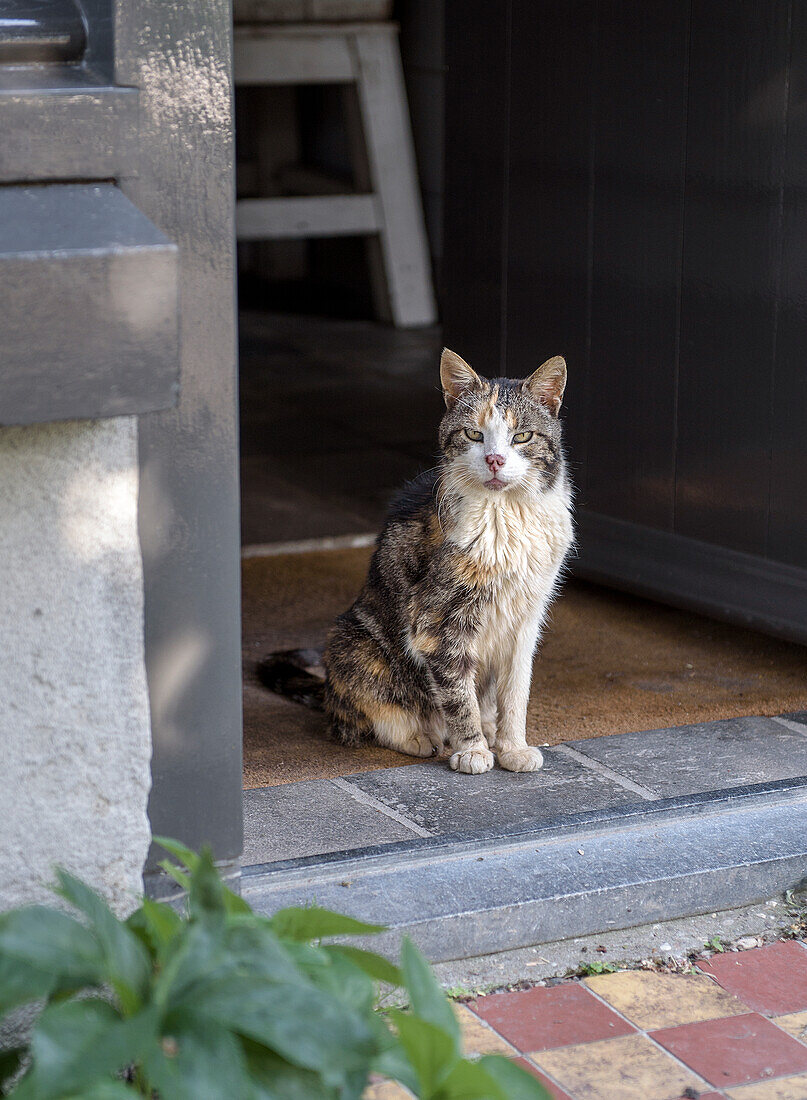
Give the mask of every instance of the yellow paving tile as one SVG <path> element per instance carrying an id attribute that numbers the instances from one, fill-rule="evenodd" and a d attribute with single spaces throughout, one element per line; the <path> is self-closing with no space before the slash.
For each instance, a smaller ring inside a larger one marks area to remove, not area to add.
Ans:
<path id="1" fill-rule="evenodd" d="M 412 1100 L 412 1094 L 400 1085 L 392 1081 L 384 1080 L 369 1085 L 363 1094 L 362 1100 Z"/>
<path id="2" fill-rule="evenodd" d="M 547 1072 L 577 1100 L 669 1100 L 692 1088 L 697 1092 L 709 1090 L 701 1078 L 688 1071 L 643 1035 L 632 1035 L 529 1054 L 530 1059 Z"/>
<path id="3" fill-rule="evenodd" d="M 726 1095 L 735 1100 L 805 1100 L 807 1096 L 807 1075 L 803 1074 L 760 1083 L 741 1086 L 726 1090 Z"/>
<path id="4" fill-rule="evenodd" d="M 784 1029 L 795 1038 L 807 1044 L 807 1011 L 801 1011 L 773 1018 L 773 1022 Z"/>
<path id="5" fill-rule="evenodd" d="M 454 1010 L 461 1027 L 464 1051 L 467 1057 L 472 1057 L 478 1055 L 498 1053 L 505 1055 L 513 1055 L 517 1053 L 516 1049 L 502 1038 L 464 1005 L 455 1005 Z"/>
<path id="6" fill-rule="evenodd" d="M 735 997 L 724 990 L 706 975 L 676 975 L 645 971 L 625 971 L 586 978 L 584 983 L 613 1007 L 642 1029 L 649 1030 L 747 1013 L 752 1010 Z"/>

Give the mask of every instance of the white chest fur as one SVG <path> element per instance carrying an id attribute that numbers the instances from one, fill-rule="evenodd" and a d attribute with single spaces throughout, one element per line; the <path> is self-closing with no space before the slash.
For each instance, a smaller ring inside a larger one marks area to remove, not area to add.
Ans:
<path id="1" fill-rule="evenodd" d="M 489 492 L 468 497 L 463 501 L 450 538 L 483 568 L 502 579 L 511 578 L 516 581 L 520 578 L 537 580 L 542 576 L 555 575 L 572 543 L 571 495 L 567 486 L 563 484 L 537 497 L 505 494 L 495 495 Z"/>
<path id="2" fill-rule="evenodd" d="M 466 499 L 451 539 L 489 576 L 494 591 L 474 647 L 481 664 L 497 666 L 505 652 L 512 649 L 516 637 L 529 632 L 533 644 L 537 639 L 547 607 L 553 595 L 560 568 L 573 542 L 570 493 L 567 485 L 561 484 L 536 499 L 506 494 L 491 499 L 490 493 Z"/>

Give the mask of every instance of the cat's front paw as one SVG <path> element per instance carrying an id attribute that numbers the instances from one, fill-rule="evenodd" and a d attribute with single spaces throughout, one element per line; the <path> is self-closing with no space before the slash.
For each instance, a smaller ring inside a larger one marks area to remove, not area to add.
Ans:
<path id="1" fill-rule="evenodd" d="M 430 737 L 424 732 L 416 731 L 405 741 L 400 744 L 395 746 L 398 751 L 411 755 L 421 757 L 429 757 L 435 755 L 438 749 Z"/>
<path id="2" fill-rule="evenodd" d="M 528 747 L 503 751 L 498 754 L 498 762 L 503 769 L 518 772 L 526 772 L 535 771 L 541 768 L 544 762 L 543 754 L 537 748 L 526 746 Z"/>
<path id="3" fill-rule="evenodd" d="M 463 773 L 474 774 L 482 773 L 492 769 L 494 762 L 493 754 L 489 750 L 480 748 L 454 753 L 451 757 L 449 763 L 452 769 Z"/>

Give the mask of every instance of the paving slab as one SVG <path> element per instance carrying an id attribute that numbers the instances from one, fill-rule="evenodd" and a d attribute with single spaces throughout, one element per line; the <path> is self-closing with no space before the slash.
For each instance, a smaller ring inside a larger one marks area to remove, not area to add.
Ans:
<path id="1" fill-rule="evenodd" d="M 807 854 L 807 788 L 796 780 L 763 789 L 755 788 L 719 800 L 697 795 L 685 806 L 669 800 L 642 803 L 640 809 L 595 811 L 590 822 L 541 826 L 509 836 L 415 838 L 405 844 L 243 869 L 242 893 L 261 913 L 313 901 L 371 922 L 386 923 L 390 930 L 368 944 L 396 954 L 403 934 L 409 934 L 433 961 L 456 959 L 747 904 L 782 893 L 802 880 Z"/>
<path id="2" fill-rule="evenodd" d="M 597 933 L 437 964 L 436 973 L 443 987 L 461 989 L 475 995 L 501 989 L 527 979 L 534 982 L 556 979 L 594 961 L 630 968 L 639 966 L 645 960 L 682 959 L 691 953 L 701 952 L 707 942 L 717 936 L 724 942 L 735 942 L 743 936 L 761 942 L 764 938 L 787 934 L 793 922 L 788 903 L 781 897 L 750 905 Z M 799 1014 L 776 1018 L 777 1025 L 807 1042 L 807 1014 Z M 632 911 L 626 910 L 626 918 L 632 917 Z M 673 1008 L 677 1002 L 672 998 L 669 1003 Z M 634 969 L 628 973 L 645 973 Z"/>
<path id="3" fill-rule="evenodd" d="M 403 825 L 358 802 L 327 780 L 319 780 L 244 791 L 244 845 L 243 864 L 249 865 L 319 854 L 375 844 L 384 844 L 413 838 L 415 834 Z"/>
<path id="4" fill-rule="evenodd" d="M 394 953 L 403 934 L 411 935 L 433 961 L 457 959 L 754 903 L 800 885 L 807 863 L 807 735 L 793 719 L 746 718 L 572 742 L 546 751 L 546 764 L 539 772 L 520 775 L 496 769 L 481 776 L 458 775 L 440 761 L 245 791 L 246 845 L 242 886 L 245 895 L 260 912 L 313 901 L 389 927 L 373 946 Z"/>
<path id="5" fill-rule="evenodd" d="M 771 718 L 743 717 L 728 720 L 569 742 L 571 747 L 662 797 L 725 789 L 803 776 L 807 776 L 807 737 Z"/>
<path id="6" fill-rule="evenodd" d="M 558 751 L 546 749 L 544 768 L 532 773 L 513 773 L 497 768 L 480 775 L 464 775 L 434 764 L 413 765 L 404 769 L 379 770 L 346 777 L 347 782 L 394 810 L 405 815 L 436 836 L 518 827 L 557 817 L 642 801 L 635 792 Z"/>

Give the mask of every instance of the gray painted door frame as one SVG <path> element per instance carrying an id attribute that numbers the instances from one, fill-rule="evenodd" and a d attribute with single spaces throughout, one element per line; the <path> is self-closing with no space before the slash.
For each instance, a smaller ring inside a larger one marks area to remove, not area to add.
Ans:
<path id="1" fill-rule="evenodd" d="M 115 0 L 116 81 L 139 88 L 141 104 L 135 171 L 120 179 L 123 191 L 179 248 L 180 401 L 174 408 L 144 416 L 139 421 L 140 473 L 140 534 L 144 568 L 146 657 L 153 730 L 153 783 L 149 812 L 153 832 L 178 838 L 194 847 L 209 843 L 217 860 L 237 876 L 242 843 L 240 604 L 240 563 L 234 245 L 234 151 L 231 68 L 231 12 L 228 0 Z M 152 852 L 145 877 L 149 885 L 159 856 Z"/>
<path id="2" fill-rule="evenodd" d="M 227 0 L 39 0 L 0 0 L 0 208 L 7 216 L 0 256 L 9 307 L 2 376 L 8 401 L 3 423 L 138 415 L 140 465 L 139 527 L 144 569 L 146 658 L 153 731 L 153 782 L 149 811 L 153 832 L 177 838 L 195 847 L 210 843 L 217 860 L 237 876 L 242 843 L 239 495 L 234 270 L 234 144 L 232 115 L 231 10 Z M 126 340 L 116 339 L 115 293 L 126 292 Z M 126 288 L 142 288 L 145 280 L 157 305 L 138 312 Z M 146 869 L 147 886 L 158 886 L 153 855 Z M 37 328 L 20 327 L 37 307 Z M 15 280 L 21 255 L 29 267 Z"/>

